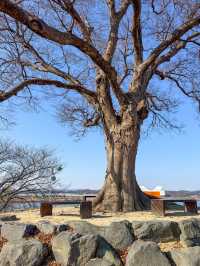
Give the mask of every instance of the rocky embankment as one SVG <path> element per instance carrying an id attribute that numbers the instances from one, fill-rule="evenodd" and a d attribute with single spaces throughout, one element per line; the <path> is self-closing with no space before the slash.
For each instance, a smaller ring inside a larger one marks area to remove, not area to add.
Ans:
<path id="1" fill-rule="evenodd" d="M 66 224 L 52 224 L 47 221 L 42 221 L 36 224 L 23 224 L 17 221 L 5 221 L 8 220 L 15 220 L 15 216 L 11 217 L 4 217 L 4 221 L 0 221 L 1 232 L 0 237 L 0 266 L 54 266 L 123 266 L 168 266 L 172 265 L 183 266 L 200 266 L 200 219 L 190 219 L 179 222 L 154 220 L 150 221 L 132 222 L 124 221 L 111 223 L 109 226 L 99 226 L 93 225 L 85 221 L 73 221 Z"/>

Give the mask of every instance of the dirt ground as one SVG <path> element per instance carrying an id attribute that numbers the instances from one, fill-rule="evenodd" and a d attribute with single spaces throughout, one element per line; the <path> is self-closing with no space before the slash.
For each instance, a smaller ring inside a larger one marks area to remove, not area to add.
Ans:
<path id="1" fill-rule="evenodd" d="M 164 217 L 159 217 L 153 214 L 150 210 L 149 212 L 141 212 L 119 213 L 94 213 L 92 218 L 84 220 L 93 224 L 100 225 L 109 225 L 111 222 L 116 221 L 129 220 L 127 221 L 133 222 L 131 221 L 163 220 L 180 221 L 184 219 L 188 219 L 192 217 L 200 218 L 200 214 L 194 216 L 190 216 L 180 212 L 178 213 L 170 213 Z M 11 215 L 15 214 L 19 220 L 19 222 L 30 223 L 35 223 L 42 220 L 47 220 L 55 224 L 60 223 L 67 223 L 68 221 L 81 220 L 79 213 L 79 207 L 53 207 L 53 216 L 40 217 L 39 209 L 11 212 L 5 215 Z M 0 216 L 5 214 L 1 213 Z"/>

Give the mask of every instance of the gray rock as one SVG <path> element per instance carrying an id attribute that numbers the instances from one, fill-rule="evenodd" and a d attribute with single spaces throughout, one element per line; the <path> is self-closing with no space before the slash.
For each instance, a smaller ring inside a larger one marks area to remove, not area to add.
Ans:
<path id="1" fill-rule="evenodd" d="M 1 229 L 1 236 L 3 237 L 9 241 L 16 241 L 20 240 L 24 237 L 34 236 L 34 235 L 38 233 L 38 230 L 36 226 L 32 224 L 11 223 L 10 223 L 3 223 Z"/>
<path id="2" fill-rule="evenodd" d="M 98 235 L 93 235 L 89 234 L 82 236 L 79 234 L 75 234 L 65 231 L 67 232 L 62 232 L 53 238 L 52 243 L 52 247 L 53 253 L 56 259 L 56 261 L 62 264 L 62 266 L 80 266 L 84 265 L 92 259 L 97 257 L 104 260 L 108 262 L 112 265 L 113 264 L 116 266 L 123 266 L 119 256 L 113 247 L 102 237 Z"/>
<path id="3" fill-rule="evenodd" d="M 115 249 L 121 250 L 126 248 L 132 244 L 134 239 L 133 235 L 131 232 L 131 225 L 128 221 L 114 222 L 112 223 L 108 226 L 97 226 L 89 223 L 85 221 L 75 221 L 73 222 L 69 222 L 69 224 L 74 230 L 80 234 L 84 235 L 85 234 L 90 234 L 99 235 L 106 239 L 106 241 L 112 245 Z"/>
<path id="4" fill-rule="evenodd" d="M 162 253 L 156 243 L 147 241 L 137 240 L 132 245 L 128 253 L 126 260 L 126 266 L 169 266 L 171 265 L 169 261 L 166 256 Z"/>
<path id="5" fill-rule="evenodd" d="M 53 238 L 52 243 L 52 247 L 53 253 L 57 262 L 59 263 L 63 266 L 85 266 L 88 261 L 93 258 L 95 258 L 95 256 L 97 245 L 97 236 L 93 235 L 87 235 L 80 237 L 74 236 L 72 233 L 68 232 L 61 232 L 60 234 Z"/>
<path id="6" fill-rule="evenodd" d="M 172 265 L 174 262 L 174 265 L 179 266 L 199 266 L 200 264 L 200 247 L 188 247 L 190 248 L 186 248 L 179 250 L 173 250 L 168 253 L 170 258 L 171 258 L 172 262 Z"/>
<path id="7" fill-rule="evenodd" d="M 55 233 L 57 228 L 56 229 L 56 225 L 49 223 L 51 222 L 45 221 L 40 221 L 37 225 L 37 226 L 40 231 L 41 232 L 45 234 L 51 234 Z"/>
<path id="8" fill-rule="evenodd" d="M 117 250 L 121 250 L 125 249 L 131 245 L 133 243 L 134 239 L 133 235 L 131 232 L 131 224 L 127 221 L 124 221 L 120 222 L 113 222 L 107 227 L 102 235 L 106 240 L 109 243 Z"/>
<path id="9" fill-rule="evenodd" d="M 153 221 L 139 222 L 132 222 L 132 225 L 135 237 L 138 239 L 144 240 L 153 241 L 157 243 L 162 242 L 166 242 L 175 241 L 180 239 L 180 234 L 181 232 L 177 222 L 170 221 L 161 221 L 151 220 Z"/>
<path id="10" fill-rule="evenodd" d="M 57 230 L 58 234 L 59 232 L 68 231 L 70 228 L 71 227 L 67 224 L 60 224 L 58 225 L 57 226 Z"/>
<path id="11" fill-rule="evenodd" d="M 96 253 L 96 257 L 101 258 L 115 265 L 116 266 L 122 266 L 122 262 L 119 256 L 114 248 L 102 237 L 98 235 L 98 243 Z"/>
<path id="12" fill-rule="evenodd" d="M 107 261 L 103 259 L 97 258 L 91 260 L 85 265 L 88 266 L 115 266 L 115 264 Z"/>
<path id="13" fill-rule="evenodd" d="M 180 222 L 179 221 L 179 226 L 181 230 L 181 234 L 180 239 L 184 242 L 186 246 L 190 247 L 193 246 L 200 246 L 200 220 L 198 219 L 194 219 L 194 218 L 192 219 L 184 220 Z"/>
<path id="14" fill-rule="evenodd" d="M 11 221 L 16 221 L 19 219 L 15 216 L 17 215 L 1 215 L 0 217 L 0 221 L 4 222 Z"/>
<path id="15" fill-rule="evenodd" d="M 42 264 L 46 257 L 48 253 L 48 251 L 46 247 L 44 247 L 42 243 L 37 240 L 33 239 L 31 240 L 21 240 L 17 242 L 9 243 L 9 242 L 3 246 L 2 250 L 0 254 L 0 266 L 37 266 L 44 265 Z"/>

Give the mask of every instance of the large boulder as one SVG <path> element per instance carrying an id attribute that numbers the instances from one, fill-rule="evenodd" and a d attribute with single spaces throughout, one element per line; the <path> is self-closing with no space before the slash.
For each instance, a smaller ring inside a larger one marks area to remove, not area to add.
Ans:
<path id="1" fill-rule="evenodd" d="M 99 235 L 106 239 L 107 242 L 111 244 L 114 248 L 118 250 L 122 250 L 128 247 L 133 243 L 134 239 L 133 235 L 131 231 L 131 225 L 128 221 L 114 222 L 112 223 L 108 226 L 97 226 L 89 223 L 85 221 L 76 221 L 72 222 L 69 222 L 69 224 L 74 230 L 76 232 L 83 235 L 86 234 L 90 234 Z"/>
<path id="2" fill-rule="evenodd" d="M 37 229 L 38 227 L 39 231 L 45 234 L 51 234 L 55 233 L 57 229 L 56 225 L 53 224 L 47 221 L 41 221 L 37 224 Z"/>
<path id="3" fill-rule="evenodd" d="M 175 241 L 180 239 L 180 234 L 181 232 L 177 222 L 170 221 L 163 221 L 151 220 L 153 221 L 138 222 L 136 221 L 132 222 L 132 226 L 134 233 L 135 237 L 142 240 L 153 241 L 157 243 L 162 242 L 166 242 Z"/>
<path id="4" fill-rule="evenodd" d="M 9 242 L 3 246 L 2 250 L 0 254 L 0 266 L 37 266 L 44 265 L 43 263 L 46 257 L 47 257 L 48 251 L 46 247 L 39 241 L 34 239 L 28 240 L 24 240 L 24 239 L 17 242 L 9 243 L 11 242 Z"/>
<path id="5" fill-rule="evenodd" d="M 171 265 L 169 261 L 165 255 L 160 251 L 160 249 L 155 242 L 154 242 L 138 240 L 134 242 L 129 250 L 126 260 L 126 266 L 169 266 Z"/>
<path id="6" fill-rule="evenodd" d="M 130 246 L 133 243 L 134 239 L 133 235 L 131 231 L 131 224 L 127 221 L 124 221 L 120 222 L 112 222 L 109 226 L 105 228 L 105 230 L 103 234 L 101 234 L 106 240 L 109 243 L 117 250 L 123 250 Z"/>
<path id="7" fill-rule="evenodd" d="M 199 266 L 200 264 L 200 247 L 195 246 L 197 247 L 192 247 L 186 248 L 179 250 L 173 250 L 168 253 L 170 258 L 171 258 L 172 264 L 173 264 L 177 266 Z"/>
<path id="8" fill-rule="evenodd" d="M 82 236 L 79 234 L 74 234 L 71 232 L 62 232 L 56 236 L 52 240 L 52 248 L 54 256 L 57 262 L 64 266 L 85 266 L 91 259 L 98 258 L 102 259 L 108 262 L 112 265 L 113 264 L 116 266 L 123 266 L 119 256 L 112 246 L 108 243 L 105 239 L 98 235 L 93 235 L 89 234 Z"/>
<path id="9" fill-rule="evenodd" d="M 97 258 L 91 260 L 85 265 L 88 266 L 115 266 L 115 264 L 107 261 L 103 259 Z"/>
<path id="10" fill-rule="evenodd" d="M 194 218 L 192 219 L 184 220 L 180 222 L 179 221 L 179 226 L 181 230 L 181 234 L 180 239 L 184 242 L 186 246 L 190 247 L 191 246 L 199 246 L 200 244 L 200 220 L 198 219 L 194 219 Z"/>
<path id="11" fill-rule="evenodd" d="M 53 253 L 57 262 L 61 264 L 63 266 L 85 266 L 88 261 L 93 258 L 95 258 L 96 251 L 97 245 L 97 236 L 93 235 L 87 235 L 80 237 L 69 232 L 62 232 L 52 239 L 52 247 Z"/>
<path id="12" fill-rule="evenodd" d="M 1 236 L 9 241 L 16 241 L 20 240 L 25 237 L 33 236 L 38 233 L 38 230 L 36 226 L 32 224 L 13 223 L 12 223 L 3 223 L 1 229 Z"/>

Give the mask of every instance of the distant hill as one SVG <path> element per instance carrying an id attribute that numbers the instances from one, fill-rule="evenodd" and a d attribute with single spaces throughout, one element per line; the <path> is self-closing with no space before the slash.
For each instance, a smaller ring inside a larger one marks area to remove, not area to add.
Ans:
<path id="1" fill-rule="evenodd" d="M 70 189 L 72 190 L 66 189 L 57 189 L 52 192 L 54 193 L 63 193 L 76 194 L 80 195 L 85 194 L 96 194 L 100 191 L 99 190 L 87 189 Z"/>
<path id="2" fill-rule="evenodd" d="M 182 190 L 178 190 L 180 191 L 166 191 L 166 196 L 173 197 L 196 197 L 200 198 L 200 190 L 192 191 Z M 96 194 L 100 191 L 99 190 L 89 189 L 70 189 L 72 190 L 66 189 L 62 189 L 64 190 L 58 189 L 60 190 L 55 190 L 54 193 L 62 193 L 79 194 L 79 195 L 86 194 Z"/>
<path id="3" fill-rule="evenodd" d="M 166 191 L 166 195 L 172 197 L 196 197 L 200 198 L 200 190 L 194 191 L 181 190 L 179 191 Z"/>

